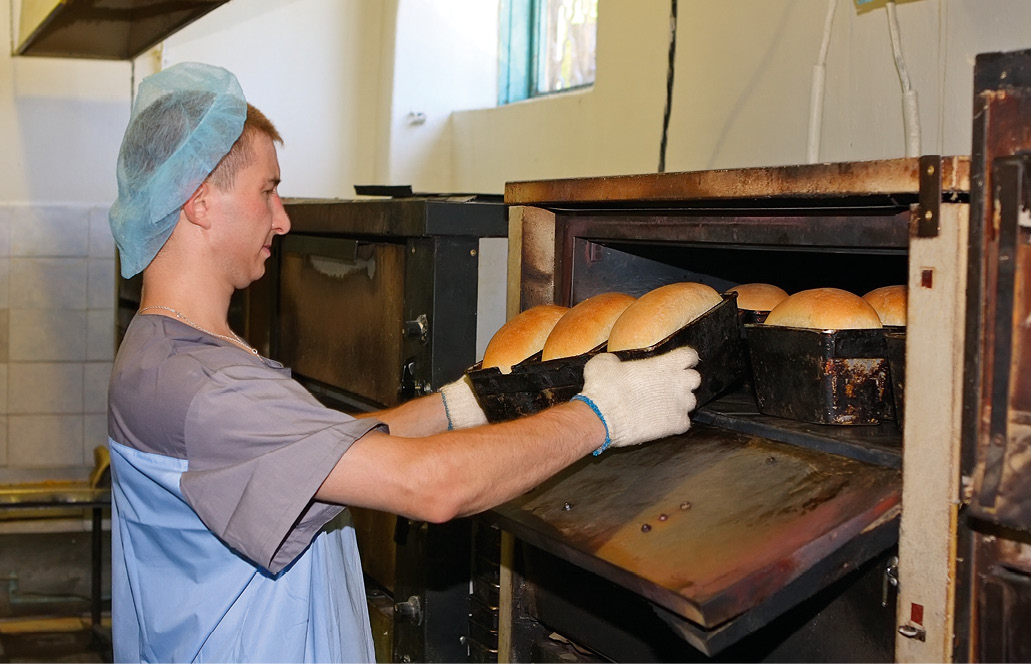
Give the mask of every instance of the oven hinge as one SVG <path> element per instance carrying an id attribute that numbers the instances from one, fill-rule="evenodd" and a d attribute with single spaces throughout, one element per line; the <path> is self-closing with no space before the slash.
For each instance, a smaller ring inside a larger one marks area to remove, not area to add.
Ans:
<path id="1" fill-rule="evenodd" d="M 926 155 L 919 158 L 919 201 L 915 214 L 915 230 L 915 237 L 926 238 L 938 237 L 940 228 L 940 209 L 942 197 L 942 158 L 937 155 Z"/>

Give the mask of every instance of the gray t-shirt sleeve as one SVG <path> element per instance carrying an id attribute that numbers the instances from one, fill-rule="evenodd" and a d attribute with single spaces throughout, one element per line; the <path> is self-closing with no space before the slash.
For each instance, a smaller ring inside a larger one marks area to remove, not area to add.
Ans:
<path id="1" fill-rule="evenodd" d="M 320 528 L 342 510 L 342 506 L 318 502 L 312 497 L 342 455 L 357 438 L 383 424 L 373 419 L 356 419 L 324 406 L 287 375 L 256 365 L 233 365 L 214 371 L 189 406 L 185 426 L 188 466 L 179 483 L 184 497 L 209 529 L 235 550 L 275 575 L 306 548 Z"/>

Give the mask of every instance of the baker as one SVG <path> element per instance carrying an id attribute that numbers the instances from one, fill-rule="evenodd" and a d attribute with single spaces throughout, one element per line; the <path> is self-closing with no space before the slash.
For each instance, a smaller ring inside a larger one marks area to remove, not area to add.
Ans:
<path id="1" fill-rule="evenodd" d="M 358 419 L 323 406 L 290 377 L 289 370 L 261 355 L 226 322 L 231 295 L 262 276 L 274 237 L 288 232 L 291 225 L 278 193 L 280 177 L 276 145 L 283 143 L 273 123 L 246 101 L 236 78 L 223 68 L 184 62 L 142 80 L 117 160 L 118 196 L 109 213 L 124 278 L 143 272 L 142 304 L 126 331 L 115 360 L 109 390 L 109 433 L 113 486 L 112 618 L 115 661 L 374 661 L 374 654 L 360 562 L 346 505 L 380 510 L 435 523 L 488 509 L 521 494 L 589 452 L 638 443 L 686 431 L 699 378 L 691 348 L 629 363 L 603 353 L 586 364 L 584 391 L 571 401 L 518 421 L 488 425 L 467 383 L 459 380 L 437 393 Z"/>

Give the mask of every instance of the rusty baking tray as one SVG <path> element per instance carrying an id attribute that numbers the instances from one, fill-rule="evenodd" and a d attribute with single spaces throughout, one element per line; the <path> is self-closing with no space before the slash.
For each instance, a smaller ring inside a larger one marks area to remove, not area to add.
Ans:
<path id="1" fill-rule="evenodd" d="M 764 414 L 820 424 L 847 425 L 873 425 L 894 417 L 883 329 L 824 330 L 762 325 L 746 325 L 746 334 L 753 375 L 758 411 Z"/>
<path id="2" fill-rule="evenodd" d="M 887 327 L 884 334 L 890 377 L 890 383 L 894 408 L 895 418 L 899 429 L 903 430 L 904 418 L 905 354 L 906 337 L 904 327 Z"/>
<path id="3" fill-rule="evenodd" d="M 502 374 L 498 368 L 471 369 L 468 374 L 479 402 L 489 422 L 502 422 L 538 412 L 550 406 L 567 401 L 583 389 L 583 367 L 592 356 L 604 350 L 603 345 L 587 353 L 575 357 L 544 361 L 533 358 L 513 366 L 510 374 Z M 698 351 L 700 360 L 697 367 L 702 377 L 702 382 L 695 395 L 699 407 L 736 385 L 743 377 L 745 361 L 741 349 L 741 335 L 736 306 L 736 294 L 723 295 L 724 300 L 694 321 L 649 348 L 617 351 L 613 354 L 623 360 L 643 358 L 664 353 L 679 347 L 690 346 Z"/>
<path id="4" fill-rule="evenodd" d="M 729 646 L 890 548 L 896 540 L 901 496 L 901 470 L 696 423 L 689 432 L 643 445 L 606 451 L 598 457 L 588 456 L 527 494 L 492 510 L 501 527 L 523 540 L 648 599 L 669 614 L 669 621 L 683 638 L 709 656 Z"/>

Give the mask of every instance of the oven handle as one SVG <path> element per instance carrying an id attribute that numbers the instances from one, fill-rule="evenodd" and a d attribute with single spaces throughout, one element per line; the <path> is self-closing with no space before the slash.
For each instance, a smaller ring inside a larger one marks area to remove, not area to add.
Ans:
<path id="1" fill-rule="evenodd" d="M 376 244 L 347 238 L 299 235 L 284 238 L 283 252 L 301 255 L 317 273 L 330 278 L 339 279 L 363 273 L 371 280 L 376 276 L 376 253 L 372 251 L 363 251 L 363 247 L 373 248 Z"/>
<path id="2" fill-rule="evenodd" d="M 300 254 L 309 257 L 323 257 L 330 260 L 353 263 L 357 261 L 359 253 L 358 248 L 360 243 L 354 239 L 308 235 L 288 235 L 283 238 L 283 252 Z"/>

